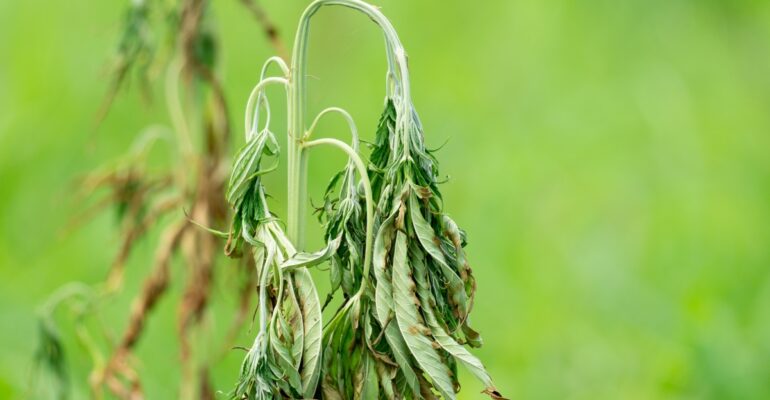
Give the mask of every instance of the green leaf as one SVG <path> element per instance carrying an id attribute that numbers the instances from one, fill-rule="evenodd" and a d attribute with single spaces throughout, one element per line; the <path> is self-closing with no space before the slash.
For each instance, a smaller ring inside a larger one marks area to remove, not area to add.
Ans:
<path id="1" fill-rule="evenodd" d="M 341 235 L 336 238 L 328 242 L 326 246 L 322 249 L 313 253 L 298 252 L 281 264 L 280 268 L 284 270 L 291 270 L 302 267 L 311 267 L 322 263 L 329 259 L 336 251 L 340 244 L 342 237 Z"/>
<path id="2" fill-rule="evenodd" d="M 251 399 L 271 399 L 277 390 L 275 387 L 276 383 L 275 377 L 278 376 L 275 372 L 271 362 L 269 362 L 265 354 L 259 350 L 261 347 L 261 337 L 259 337 L 252 348 L 247 354 L 241 366 L 239 379 L 234 390 L 228 394 L 228 399 L 233 400 L 241 400 L 245 397 Z"/>
<path id="3" fill-rule="evenodd" d="M 284 376 L 293 389 L 299 393 L 302 392 L 302 386 L 299 372 L 294 368 L 291 352 L 289 348 L 278 336 L 275 325 L 270 331 L 270 345 L 276 360 L 282 372 L 282 376 Z"/>
<path id="4" fill-rule="evenodd" d="M 396 320 L 402 335 L 411 353 L 421 368 L 430 378 L 433 384 L 446 399 L 455 399 L 454 388 L 450 376 L 450 372 L 433 346 L 433 342 L 423 333 L 426 328 L 421 322 L 417 305 L 418 301 L 415 295 L 415 285 L 412 279 L 407 254 L 407 239 L 405 233 L 398 231 L 396 238 L 393 259 L 393 284 Z"/>
<path id="5" fill-rule="evenodd" d="M 301 377 L 304 398 L 313 398 L 315 393 L 320 373 L 320 357 L 322 341 L 322 323 L 321 306 L 317 292 L 310 273 L 307 269 L 296 269 L 292 274 L 294 278 L 298 296 L 299 303 L 302 310 L 304 337 Z"/>
<path id="6" fill-rule="evenodd" d="M 466 349 L 452 338 L 441 325 L 435 315 L 431 305 L 432 297 L 427 276 L 428 272 L 423 260 L 424 256 L 419 250 L 411 252 L 410 256 L 417 288 L 417 292 L 425 319 L 437 343 L 445 350 L 454 357 L 463 363 L 470 372 L 474 375 L 489 389 L 494 390 L 494 385 L 489 375 L 478 358 L 474 356 Z"/>
<path id="7" fill-rule="evenodd" d="M 392 158 L 390 145 L 390 141 L 394 133 L 396 122 L 396 113 L 394 104 L 391 99 L 387 99 L 385 108 L 379 120 L 375 137 L 375 142 L 370 157 L 369 170 L 375 173 L 371 175 L 372 191 L 375 199 L 379 199 L 386 180 L 382 171 L 385 169 Z"/>
<path id="8" fill-rule="evenodd" d="M 342 261 L 336 255 L 331 258 L 330 265 L 330 279 L 331 287 L 330 294 L 335 292 L 340 287 L 342 280 L 342 270 L 343 266 L 341 265 Z"/>
<path id="9" fill-rule="evenodd" d="M 412 367 L 408 349 L 395 322 L 391 321 L 393 308 L 393 296 L 391 278 L 391 272 L 387 266 L 389 253 L 394 238 L 395 230 L 393 222 L 398 214 L 394 213 L 382 223 L 376 237 L 373 252 L 373 266 L 376 280 L 375 293 L 375 310 L 379 322 L 385 331 L 385 338 L 393 353 L 394 357 L 416 399 L 419 393 L 419 383 L 417 375 Z"/>
<path id="10" fill-rule="evenodd" d="M 396 215 L 393 214 L 381 224 L 375 239 L 373 250 L 372 263 L 375 275 L 376 282 L 375 291 L 375 306 L 378 320 L 383 327 L 391 317 L 393 299 L 392 294 L 391 274 L 387 267 L 388 254 L 393 240 L 394 232 L 393 221 Z"/>
<path id="11" fill-rule="evenodd" d="M 361 376 L 361 384 L 356 399 L 365 400 L 379 400 L 379 386 L 378 377 L 375 365 L 375 362 L 364 348 L 362 363 L 360 369 L 362 373 Z"/>
<path id="12" fill-rule="evenodd" d="M 452 243 L 455 249 L 455 261 L 456 267 L 460 272 L 461 277 L 467 284 L 473 279 L 471 269 L 467 262 L 463 248 L 463 235 L 460 229 L 454 221 L 448 216 L 444 215 L 442 221 L 444 228 L 444 234 Z M 466 290 L 470 289 L 466 285 Z"/>
<path id="13" fill-rule="evenodd" d="M 291 279 L 287 279 L 289 303 L 292 310 L 289 321 L 293 331 L 292 333 L 293 337 L 291 350 L 295 368 L 299 370 L 300 369 L 304 343 L 304 327 L 301 309 L 299 304 L 293 282 Z"/>
<path id="14" fill-rule="evenodd" d="M 235 204 L 245 193 L 248 187 L 247 183 L 251 175 L 258 170 L 267 135 L 261 133 L 256 135 L 248 142 L 244 146 L 239 152 L 233 165 L 233 169 L 230 176 L 226 197 L 229 204 Z"/>
<path id="15" fill-rule="evenodd" d="M 395 400 L 396 397 L 393 382 L 396 376 L 396 370 L 392 368 L 381 362 L 376 362 L 376 368 L 379 378 L 380 386 L 382 390 L 384 397 L 388 400 Z"/>
<path id="16" fill-rule="evenodd" d="M 419 241 L 423 247 L 439 265 L 445 278 L 447 279 L 451 297 L 454 304 L 459 308 L 461 318 L 467 314 L 467 298 L 463 281 L 457 274 L 448 264 L 439 244 L 441 240 L 437 237 L 432 228 L 424 218 L 420 210 L 420 205 L 415 195 L 411 194 L 409 199 L 410 205 L 410 213 L 415 232 Z"/>
<path id="17" fill-rule="evenodd" d="M 412 390 L 412 393 L 415 398 L 420 398 L 419 393 L 420 386 L 417 374 L 413 368 L 411 359 L 409 349 L 399 329 L 396 321 L 392 321 L 385 327 L 385 338 L 390 347 L 396 361 L 399 366 L 400 370 L 404 377 L 408 387 Z"/>

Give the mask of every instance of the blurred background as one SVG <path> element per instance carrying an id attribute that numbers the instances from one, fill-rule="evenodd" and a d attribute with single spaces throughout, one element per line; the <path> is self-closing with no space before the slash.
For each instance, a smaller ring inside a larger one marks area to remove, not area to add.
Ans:
<path id="1" fill-rule="evenodd" d="M 508 1 L 458 2 L 378 0 L 409 52 L 415 104 L 421 116 L 429 148 L 446 144 L 437 155 L 448 182 L 442 186 L 446 210 L 468 233 L 468 254 L 480 286 L 472 319 L 486 345 L 474 352 L 484 361 L 502 393 L 513 399 L 760 399 L 770 397 L 770 38 L 770 1 Z M 97 113 L 109 86 L 108 61 L 114 53 L 128 2 L 0 1 L 0 398 L 28 399 L 37 334 L 35 311 L 52 291 L 69 281 L 101 282 L 120 242 L 115 214 L 107 211 L 71 229 L 72 220 L 85 206 L 73 193 L 77 178 L 121 155 L 147 125 L 169 123 L 161 98 L 146 102 L 135 84 L 118 95 L 107 118 L 96 128 Z M 382 107 L 385 65 L 382 38 L 371 21 L 344 9 L 326 8 L 314 19 L 310 55 L 310 113 L 335 104 L 351 111 L 364 138 L 371 139 Z M 214 2 L 215 27 L 219 35 L 220 67 L 238 143 L 242 142 L 241 113 L 263 61 L 274 52 L 257 24 L 236 0 Z M 182 288 L 172 283 L 170 294 L 159 303 L 137 348 L 141 376 L 149 399 L 175 398 L 179 376 L 175 305 Z M 124 327 L 131 296 L 148 271 L 158 230 L 139 243 L 127 266 L 127 290 L 104 311 L 106 323 L 118 333 Z M 305 1 L 261 1 L 288 47 Z M 344 163 L 335 153 L 320 151 L 311 156 L 310 198 L 319 201 L 329 176 Z M 215 333 L 236 303 L 232 278 L 215 282 L 214 310 L 207 323 Z M 73 398 L 87 398 L 88 358 L 74 342 L 68 343 Z M 235 380 L 242 353 L 235 350 L 213 369 L 215 388 L 227 392 Z M 285 194 L 285 171 L 268 180 L 279 215 Z M 465 371 L 460 399 L 477 399 L 482 387 Z M 344 125 L 329 119 L 318 134 L 345 137 Z M 320 245 L 320 229 L 311 221 L 309 248 Z M 278 122 L 284 119 L 281 101 L 274 101 Z M 245 330 L 238 343 L 247 345 L 253 336 Z M 185 271 L 176 262 L 171 275 Z"/>

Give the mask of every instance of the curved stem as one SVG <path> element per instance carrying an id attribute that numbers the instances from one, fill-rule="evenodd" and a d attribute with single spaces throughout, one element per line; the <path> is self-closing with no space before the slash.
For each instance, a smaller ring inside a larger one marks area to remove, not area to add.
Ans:
<path id="1" fill-rule="evenodd" d="M 364 264 L 361 287 L 359 289 L 357 296 L 364 290 L 368 281 L 368 276 L 371 262 L 373 235 L 373 221 L 374 207 L 372 191 L 365 164 L 353 148 L 338 139 L 328 138 L 323 138 L 303 143 L 303 147 L 308 148 L 320 145 L 329 145 L 334 146 L 346 152 L 355 165 L 363 182 L 366 206 L 366 230 Z"/>
<path id="2" fill-rule="evenodd" d="M 344 109 L 337 107 L 330 107 L 321 111 L 316 117 L 307 132 L 303 136 L 302 140 L 307 141 L 314 132 L 319 120 L 325 115 L 334 112 L 341 114 L 347 123 L 352 137 L 351 146 L 357 154 L 359 150 L 359 140 L 357 128 L 351 115 Z M 346 177 L 352 184 L 353 179 L 352 175 L 356 172 L 350 170 Z M 355 184 L 349 185 L 349 190 L 355 192 Z M 351 158 L 349 163 L 353 162 Z"/>
<path id="3" fill-rule="evenodd" d="M 256 95 L 256 99 L 254 102 L 253 98 L 251 95 L 247 104 L 251 104 L 253 105 L 253 113 L 251 129 L 255 131 L 259 131 L 259 107 L 264 104 L 266 115 L 265 127 L 270 127 L 270 105 L 263 89 L 256 93 L 252 92 L 252 95 Z M 260 81 L 263 81 L 266 77 L 268 69 L 272 64 L 276 64 L 281 70 L 283 77 L 287 79 L 285 86 L 288 86 L 288 79 L 290 74 L 290 70 L 286 63 L 281 57 L 274 56 L 267 59 L 264 63 L 260 72 Z M 247 129 L 247 135 L 251 132 Z M 252 104 L 256 101 L 256 105 Z"/>
<path id="4" fill-rule="evenodd" d="M 259 96 L 267 85 L 274 84 L 279 84 L 288 85 L 289 81 L 285 78 L 279 77 L 269 77 L 263 79 L 255 86 L 250 94 L 246 107 L 245 118 L 246 139 L 248 140 L 251 136 L 254 128 L 252 124 L 253 112 L 254 104 Z"/>
<path id="5" fill-rule="evenodd" d="M 264 64 L 261 72 L 260 79 L 264 79 L 266 72 L 269 66 L 274 63 L 274 64 L 278 65 L 286 78 L 290 75 L 290 70 L 288 66 L 284 60 L 279 56 L 272 56 L 266 60 Z"/>
<path id="6" fill-rule="evenodd" d="M 358 152 L 359 141 L 357 128 L 351 115 L 344 109 L 337 107 L 329 107 L 320 112 L 316 117 L 308 130 L 303 136 L 302 140 L 308 140 L 314 131 L 320 119 L 325 115 L 334 112 L 342 115 L 349 127 L 352 137 L 351 146 L 355 152 Z"/>
<path id="7" fill-rule="evenodd" d="M 288 131 L 288 200 L 287 231 L 289 239 L 296 243 L 298 251 L 304 249 L 304 219 L 306 196 L 307 160 L 302 151 L 306 108 L 306 61 L 310 19 L 321 7 L 328 5 L 344 6 L 362 12 L 380 26 L 385 36 L 389 69 L 397 68 L 397 72 L 388 74 L 394 78 L 393 88 L 400 91 L 400 106 L 405 110 L 411 103 L 409 99 L 409 81 L 406 54 L 391 23 L 377 8 L 359 0 L 317 0 L 306 8 L 300 20 L 295 39 L 291 67 L 291 76 L 289 84 Z M 410 115 L 407 111 L 399 115 Z M 401 81 L 400 85 L 396 82 L 398 77 Z M 402 121 L 401 126 L 405 127 L 406 123 Z"/>

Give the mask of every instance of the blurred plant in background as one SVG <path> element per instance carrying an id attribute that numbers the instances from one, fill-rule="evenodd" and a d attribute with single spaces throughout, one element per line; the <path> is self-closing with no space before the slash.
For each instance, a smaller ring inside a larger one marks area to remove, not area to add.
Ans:
<path id="1" fill-rule="evenodd" d="M 164 216 L 184 207 L 190 218 L 204 225 L 221 225 L 226 215 L 227 206 L 222 195 L 229 168 L 230 126 L 228 107 L 217 70 L 219 55 L 217 34 L 208 0 L 152 1 L 137 0 L 131 3 L 123 22 L 124 28 L 112 66 L 112 82 L 98 119 L 105 117 L 116 95 L 129 83 L 138 83 L 147 101 L 151 100 L 155 82 L 162 84 L 163 97 L 172 126 L 151 125 L 139 134 L 127 155 L 88 175 L 81 184 L 81 197 L 103 192 L 103 197 L 78 219 L 83 220 L 107 207 L 115 210 L 121 225 L 121 244 L 104 282 L 93 288 L 79 283 L 69 284 L 56 291 L 41 309 L 40 347 L 36 356 L 39 364 L 46 367 L 59 381 L 59 397 L 66 398 L 69 387 L 66 354 L 56 322 L 56 312 L 65 305 L 73 319 L 78 341 L 90 354 L 93 367 L 89 380 L 93 397 L 102 399 L 105 386 L 115 396 L 126 399 L 143 398 L 141 382 L 132 351 L 146 327 L 148 317 L 172 281 L 184 280 L 184 292 L 178 305 L 177 328 L 182 376 L 179 398 L 215 398 L 209 378 L 209 368 L 233 344 L 234 334 L 230 334 L 219 352 L 195 351 L 190 339 L 207 310 L 216 273 L 215 265 L 221 254 L 216 238 L 200 230 L 193 229 L 184 216 L 178 215 L 166 223 Z M 155 252 L 153 266 L 133 300 L 126 327 L 117 339 L 102 322 L 99 315 L 102 305 L 123 290 L 124 268 L 134 246 L 152 229 L 162 230 Z M 232 330 L 237 330 L 247 316 L 253 270 L 244 259 L 242 263 L 240 310 L 234 314 Z M 244 7 L 253 13 L 277 51 L 284 52 L 275 28 L 256 0 L 241 0 Z M 166 162 L 160 172 L 149 169 L 147 157 L 154 147 L 163 143 Z M 187 269 L 184 274 L 171 274 L 170 263 L 174 256 L 181 256 Z"/>

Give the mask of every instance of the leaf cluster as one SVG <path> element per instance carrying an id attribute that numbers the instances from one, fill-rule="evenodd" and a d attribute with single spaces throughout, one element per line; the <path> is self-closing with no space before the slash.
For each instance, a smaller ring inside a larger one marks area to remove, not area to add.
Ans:
<path id="1" fill-rule="evenodd" d="M 264 158 L 278 155 L 278 148 L 273 133 L 265 129 L 251 137 L 236 157 L 227 190 L 227 199 L 234 211 L 226 251 L 231 256 L 243 255 L 245 246 L 249 248 L 255 261 L 259 286 L 259 302 L 258 306 L 260 329 L 242 364 L 239 380 L 230 395 L 232 399 L 312 398 L 319 375 L 321 328 L 321 308 L 317 292 L 307 269 L 299 267 L 311 265 L 318 257 L 302 253 L 298 254 L 275 217 L 270 213 L 261 176 L 275 168 L 260 169 Z"/>
<path id="2" fill-rule="evenodd" d="M 431 399 L 438 395 L 451 400 L 460 389 L 457 364 L 462 364 L 487 387 L 485 392 L 494 398 L 501 398 L 483 364 L 463 346 L 479 347 L 482 339 L 470 326 L 469 319 L 476 287 L 475 280 L 465 255 L 465 234 L 450 217 L 442 212 L 436 159 L 424 146 L 422 128 L 414 112 L 408 108 L 407 123 L 400 123 L 395 99 L 388 99 L 378 125 L 369 162 L 369 177 L 377 206 L 376 210 L 377 232 L 374 243 L 371 278 L 374 283 L 353 308 L 341 310 L 349 315 L 336 314 L 324 331 L 324 368 L 320 391 L 324 398 L 401 399 Z M 326 212 L 326 239 L 338 234 L 339 221 L 346 221 L 344 226 L 357 227 L 344 207 L 338 207 Z M 363 265 L 340 251 L 331 258 L 348 261 L 356 276 L 364 270 Z M 355 298 L 356 292 L 342 285 L 344 299 Z M 333 260 L 331 277 L 333 289 L 338 285 Z M 343 204 L 350 192 L 342 190 L 338 203 Z"/>
<path id="3" fill-rule="evenodd" d="M 480 336 L 470 325 L 469 317 L 477 285 L 465 255 L 465 233 L 442 211 L 436 158 L 424 147 L 422 129 L 413 111 L 407 124 L 399 124 L 398 107 L 393 99 L 388 99 L 376 132 L 368 170 L 376 202 L 376 228 L 372 269 L 366 268 L 363 255 L 366 239 L 363 194 L 351 162 L 331 179 L 317 213 L 325 228 L 326 247 L 314 253 L 296 252 L 284 234 L 277 218 L 270 213 L 261 177 L 275 167 L 262 168 L 262 158 L 277 156 L 278 149 L 272 133 L 266 129 L 252 136 L 236 158 L 226 197 L 234 210 L 227 248 L 230 254 L 241 254 L 243 246 L 250 246 L 258 269 L 260 331 L 242 366 L 240 379 L 231 395 L 235 399 L 290 398 L 359 399 L 453 399 L 459 390 L 458 367 L 460 363 L 486 386 L 485 392 L 492 398 L 502 399 L 481 362 L 464 346 L 477 347 L 482 344 Z M 336 293 L 341 291 L 343 303 L 320 331 L 320 308 L 317 295 L 311 282 L 306 269 L 328 261 L 332 289 L 326 303 Z"/>

